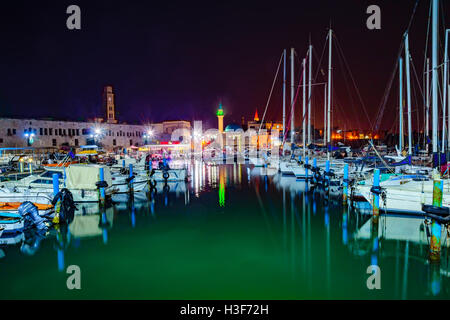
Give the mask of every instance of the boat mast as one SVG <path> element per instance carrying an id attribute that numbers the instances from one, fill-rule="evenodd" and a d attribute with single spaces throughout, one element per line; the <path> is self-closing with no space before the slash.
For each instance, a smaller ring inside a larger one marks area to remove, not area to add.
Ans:
<path id="1" fill-rule="evenodd" d="M 437 71 L 438 65 L 438 10 L 439 0 L 433 0 L 432 15 L 432 144 L 433 148 L 432 149 L 433 153 L 438 153 L 438 75 Z"/>
<path id="2" fill-rule="evenodd" d="M 294 142 L 295 125 L 294 122 L 294 48 L 291 48 L 291 134 L 290 141 L 292 145 Z"/>
<path id="3" fill-rule="evenodd" d="M 329 58 L 328 79 L 328 91 L 327 120 L 327 143 L 328 145 L 331 141 L 331 127 L 330 122 L 331 102 L 331 91 L 332 85 L 331 87 L 332 75 L 332 30 L 330 27 L 329 34 Z M 329 158 L 329 156 L 328 149 L 327 147 L 327 153 Z"/>
<path id="4" fill-rule="evenodd" d="M 412 156 L 412 134 L 411 113 L 411 94 L 410 73 L 410 64 L 409 43 L 409 39 L 408 34 L 406 31 L 404 40 L 405 42 L 405 54 L 406 70 L 407 92 L 407 96 L 408 118 L 408 154 Z"/>
<path id="5" fill-rule="evenodd" d="M 306 155 L 306 126 L 305 122 L 306 108 L 306 58 L 304 58 L 303 61 L 303 107 L 303 127 L 302 125 L 303 130 L 302 134 L 303 140 L 303 150 L 304 158 Z"/>
<path id="6" fill-rule="evenodd" d="M 308 145 L 311 144 L 311 101 L 312 73 L 312 46 L 310 43 L 309 48 L 309 71 L 308 90 Z"/>
<path id="7" fill-rule="evenodd" d="M 445 35 L 445 40 L 444 61 L 444 67 L 443 88 L 443 110 L 446 110 L 447 107 L 450 108 L 450 105 L 447 105 L 447 99 L 446 99 L 448 92 L 447 93 L 448 83 L 448 61 L 449 63 L 448 56 L 448 38 L 450 31 L 450 29 L 447 29 Z M 450 111 L 449 109 L 448 116 L 448 124 L 447 129 L 448 133 L 447 144 L 449 143 L 450 139 Z M 443 147 L 444 145 L 445 131 L 443 131 Z M 444 116 L 443 122 L 445 123 L 445 118 Z"/>
<path id="8" fill-rule="evenodd" d="M 324 89 L 324 125 L 323 138 L 324 146 L 326 146 L 327 136 L 327 85 L 325 82 Z"/>
<path id="9" fill-rule="evenodd" d="M 429 132 L 429 117 L 430 95 L 429 74 L 430 76 L 429 58 L 427 58 L 426 80 L 426 122 L 425 126 L 426 126 L 425 130 L 425 134 L 426 150 L 428 154 L 429 146 L 428 142 Z"/>
<path id="10" fill-rule="evenodd" d="M 286 49 L 284 49 L 283 57 L 284 61 L 283 76 L 283 142 L 284 140 L 286 129 L 286 123 L 285 119 L 286 113 Z"/>
<path id="11" fill-rule="evenodd" d="M 400 153 L 402 152 L 403 148 L 403 87 L 402 89 L 403 83 L 403 60 L 400 56 L 399 61 L 399 149 Z"/>

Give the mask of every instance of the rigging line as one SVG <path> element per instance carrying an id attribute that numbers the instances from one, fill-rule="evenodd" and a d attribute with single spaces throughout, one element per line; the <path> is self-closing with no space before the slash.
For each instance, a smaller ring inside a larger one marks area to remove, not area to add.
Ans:
<path id="1" fill-rule="evenodd" d="M 378 112 L 376 116 L 375 121 L 372 126 L 371 130 L 372 132 L 377 131 L 382 118 L 384 113 L 384 110 L 386 106 L 387 102 L 393 83 L 398 67 L 398 61 L 400 56 L 401 56 L 404 46 L 404 42 L 402 41 L 396 58 L 395 61 L 394 67 L 384 93 L 381 101 L 379 107 Z"/>
<path id="2" fill-rule="evenodd" d="M 402 49 L 403 51 L 404 42 L 402 41 L 396 60 L 395 65 L 395 67 L 392 73 L 391 78 L 387 87 L 386 88 L 385 93 L 382 99 L 379 110 L 376 120 L 375 124 L 372 128 L 372 131 L 374 131 L 373 129 L 377 130 L 382 117 L 384 113 L 384 111 L 387 101 L 388 96 L 393 82 L 397 67 L 398 67 L 398 59 L 401 54 Z M 407 27 L 406 32 L 409 32 L 409 30 L 411 26 L 419 1 L 420 0 L 416 0 L 416 2 L 414 6 L 413 11 L 411 16 Z M 402 38 L 403 39 L 403 35 Z"/>
<path id="3" fill-rule="evenodd" d="M 432 2 L 430 1 L 429 13 L 428 17 L 427 32 L 425 42 L 424 61 L 423 69 L 424 75 L 425 78 L 425 72 L 428 72 L 428 70 L 426 70 L 426 65 L 428 48 L 429 38 L 430 25 L 432 9 Z M 424 80 L 425 82 L 425 79 Z"/>
<path id="4" fill-rule="evenodd" d="M 293 111 L 293 107 L 297 101 L 298 95 L 300 90 L 300 86 L 297 86 L 296 95 L 295 93 L 294 101 L 292 102 L 289 114 L 289 118 L 287 128 L 289 128 L 291 123 L 291 115 Z M 299 82 L 302 82 L 303 78 L 303 68 L 307 67 L 306 66 L 305 64 L 301 70 L 302 71 L 301 74 Z M 283 145 L 285 142 L 285 140 L 287 136 L 287 130 L 285 130 L 285 134 L 283 138 Z M 305 114 L 306 116 L 306 113 Z M 295 131 L 295 128 L 294 129 Z"/>
<path id="5" fill-rule="evenodd" d="M 274 78 L 270 92 L 266 105 L 265 109 L 260 126 L 258 131 L 258 135 L 259 135 L 262 125 L 264 121 L 264 118 L 266 114 L 267 110 L 273 91 L 280 68 L 283 57 L 285 53 L 283 52 L 280 59 L 276 73 Z"/>
<path id="6" fill-rule="evenodd" d="M 316 71 L 316 73 L 314 77 L 314 82 L 316 82 L 319 72 L 322 74 L 326 82 L 325 73 L 321 67 L 322 60 L 324 56 L 326 48 L 329 35 L 329 33 L 327 33 L 327 34 L 323 48 L 320 59 L 318 65 L 319 66 Z"/>
<path id="7" fill-rule="evenodd" d="M 370 118 L 367 112 L 366 107 L 362 98 L 358 87 L 357 86 L 350 68 L 346 58 L 343 52 L 342 46 L 341 46 L 339 41 L 336 35 L 333 34 L 333 35 L 336 40 L 336 46 L 338 49 L 341 55 L 351 79 L 354 87 L 355 87 L 358 97 L 363 108 L 364 113 L 367 119 L 369 124 L 371 123 Z"/>
<path id="8" fill-rule="evenodd" d="M 354 100 L 349 87 L 348 82 L 347 76 L 343 72 L 343 76 L 346 89 L 349 97 L 351 109 L 352 109 L 353 114 L 357 114 L 358 113 L 355 108 Z M 338 59 L 341 67 L 343 70 L 345 69 L 343 59 L 340 55 L 338 55 Z M 358 129 L 362 129 L 361 123 L 359 119 L 359 117 L 357 117 L 357 119 Z"/>

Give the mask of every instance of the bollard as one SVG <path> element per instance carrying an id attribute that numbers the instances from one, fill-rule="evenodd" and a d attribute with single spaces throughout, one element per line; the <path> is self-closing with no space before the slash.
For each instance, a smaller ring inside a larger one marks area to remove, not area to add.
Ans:
<path id="1" fill-rule="evenodd" d="M 125 159 L 123 159 L 122 162 L 122 167 L 125 168 Z"/>
<path id="2" fill-rule="evenodd" d="M 379 194 L 375 193 L 373 193 L 373 204 L 372 202 L 373 210 L 373 214 L 375 224 L 378 220 L 379 212 Z M 375 169 L 374 171 L 373 178 L 373 188 L 378 188 L 379 190 L 380 182 L 380 171 L 379 169 Z"/>
<path id="3" fill-rule="evenodd" d="M 24 166 L 23 161 L 19 161 L 19 172 L 22 173 L 24 172 Z"/>
<path id="4" fill-rule="evenodd" d="M 343 201 L 345 205 L 347 203 L 348 191 L 349 172 L 349 167 L 348 163 L 345 163 L 344 168 L 343 188 Z"/>
<path id="5" fill-rule="evenodd" d="M 347 245 L 348 241 L 348 206 L 344 206 L 342 223 L 342 240 L 344 245 Z"/>
<path id="6" fill-rule="evenodd" d="M 436 221 L 432 218 L 431 226 L 430 249 L 430 260 L 434 262 L 439 262 L 441 254 L 441 238 L 442 228 L 441 224 Z M 439 179 L 433 179 L 433 206 L 442 207 L 443 185 L 443 180 Z"/>
<path id="7" fill-rule="evenodd" d="M 30 161 L 29 164 L 29 170 L 31 176 L 33 173 L 32 163 Z"/>
<path id="8" fill-rule="evenodd" d="M 315 157 L 313 160 L 313 163 L 314 173 L 317 167 L 317 160 Z M 313 180 L 315 184 L 318 182 L 315 177 L 315 175 L 313 175 Z"/>
<path id="9" fill-rule="evenodd" d="M 300 154 L 298 160 L 301 164 L 302 159 L 301 155 Z"/>
<path id="10" fill-rule="evenodd" d="M 132 228 L 135 228 L 136 222 L 135 211 L 135 207 L 134 202 L 132 199 L 131 210 L 131 222 Z"/>
<path id="11" fill-rule="evenodd" d="M 100 187 L 100 195 L 99 199 L 101 204 L 104 204 L 106 198 L 105 193 L 105 189 L 104 187 Z M 104 168 L 102 167 L 100 167 L 99 172 L 99 181 L 102 182 L 104 181 Z"/>
<path id="12" fill-rule="evenodd" d="M 308 170 L 309 172 L 308 168 L 305 168 L 305 177 L 307 183 L 308 181 L 308 177 L 309 179 L 308 174 L 309 173 Z M 307 166 L 309 162 L 309 159 L 307 155 L 305 158 L 305 166 Z"/>
<path id="13" fill-rule="evenodd" d="M 54 198 L 59 192 L 59 175 L 55 173 L 52 177 L 53 181 L 53 192 Z M 56 224 L 59 223 L 59 217 L 60 207 L 61 205 L 60 200 L 58 200 L 55 206 L 55 214 L 53 219 L 52 222 Z"/>
<path id="14" fill-rule="evenodd" d="M 328 197 L 330 179 L 328 175 L 328 174 L 330 171 L 330 161 L 328 160 L 326 160 L 325 173 L 326 173 L 324 179 L 325 180 L 324 183 L 326 184 L 325 191 L 325 192 Z"/>
<path id="15" fill-rule="evenodd" d="M 132 179 L 133 173 L 133 164 L 129 164 L 129 177 L 131 178 L 129 184 L 129 191 L 131 196 L 134 196 L 133 177 Z"/>
<path id="16" fill-rule="evenodd" d="M 108 232 L 106 228 L 107 227 L 103 227 L 102 229 L 103 243 L 106 245 L 108 241 Z M 103 224 L 107 223 L 107 219 L 106 214 L 107 213 L 103 212 L 101 217 L 102 223 Z"/>

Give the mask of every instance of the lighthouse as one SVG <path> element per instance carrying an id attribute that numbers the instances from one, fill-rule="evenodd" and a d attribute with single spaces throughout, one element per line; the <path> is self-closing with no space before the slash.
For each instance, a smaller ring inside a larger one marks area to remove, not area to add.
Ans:
<path id="1" fill-rule="evenodd" d="M 218 128 L 219 132 L 223 133 L 223 120 L 224 114 L 222 106 L 222 103 L 220 103 L 216 114 L 218 119 Z"/>

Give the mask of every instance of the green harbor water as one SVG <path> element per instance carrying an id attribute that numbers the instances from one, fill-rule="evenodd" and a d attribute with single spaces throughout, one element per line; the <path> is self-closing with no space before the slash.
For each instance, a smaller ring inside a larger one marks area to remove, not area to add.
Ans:
<path id="1" fill-rule="evenodd" d="M 3 245 L 0 259 L 1 299 L 446 299 L 450 297 L 447 249 L 447 243 L 443 243 L 441 264 L 431 266 L 427 261 L 428 248 L 426 234 L 420 227 L 422 219 L 412 217 L 382 216 L 377 226 L 372 225 L 367 209 L 360 211 L 342 205 L 339 199 L 326 200 L 320 190 L 308 190 L 305 184 L 292 177 L 282 177 L 277 173 L 244 165 L 209 165 L 194 162 L 191 167 L 192 178 L 189 183 L 170 184 L 170 191 L 164 191 L 160 185 L 157 193 L 151 200 L 119 203 L 100 212 L 96 206 L 80 205 L 74 220 L 68 227 L 53 230 L 39 242 L 32 238 L 17 236 L 16 244 Z M 81 290 L 68 290 L 66 283 L 69 276 L 65 270 L 72 265 L 78 265 L 81 271 Z M 373 274 L 366 269 L 371 265 L 378 265 L 380 269 L 381 289 L 368 290 L 367 279 Z"/>

